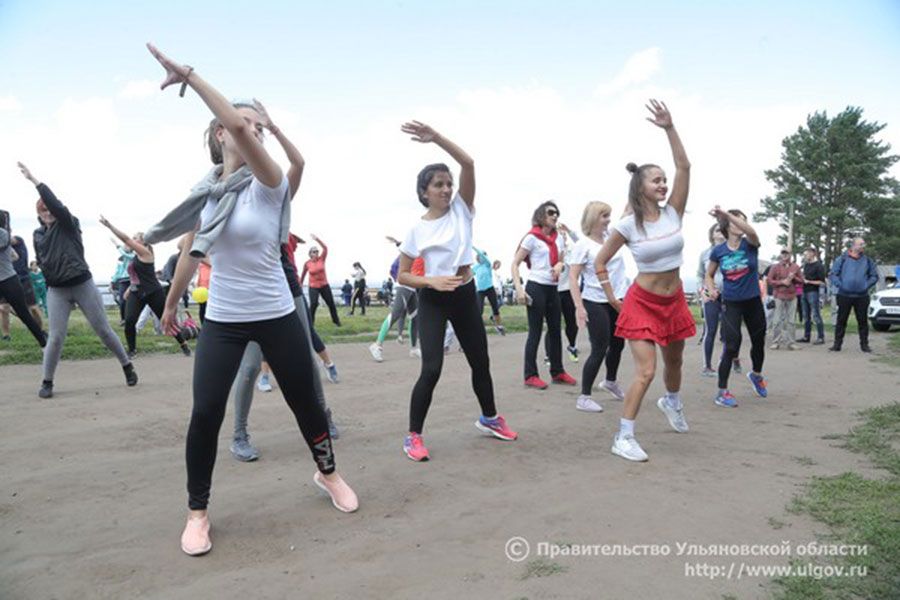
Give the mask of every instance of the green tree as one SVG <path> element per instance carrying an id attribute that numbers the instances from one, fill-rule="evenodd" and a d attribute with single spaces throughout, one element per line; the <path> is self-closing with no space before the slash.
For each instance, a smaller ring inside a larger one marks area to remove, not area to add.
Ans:
<path id="1" fill-rule="evenodd" d="M 808 116 L 806 124 L 782 141 L 782 164 L 775 169 L 765 171 L 766 178 L 774 185 L 775 194 L 762 200 L 763 210 L 753 215 L 756 221 L 775 220 L 786 233 L 789 228 L 790 204 L 794 205 L 794 249 L 812 246 L 823 252 L 826 265 L 843 252 L 846 242 L 854 236 L 861 235 L 867 239 L 868 251 L 877 258 L 887 262 L 900 261 L 900 184 L 887 172 L 900 158 L 890 153 L 891 146 L 875 137 L 886 125 L 863 120 L 861 107 L 849 107 L 831 119 L 824 110 Z M 786 243 L 787 233 L 779 237 L 779 243 Z"/>

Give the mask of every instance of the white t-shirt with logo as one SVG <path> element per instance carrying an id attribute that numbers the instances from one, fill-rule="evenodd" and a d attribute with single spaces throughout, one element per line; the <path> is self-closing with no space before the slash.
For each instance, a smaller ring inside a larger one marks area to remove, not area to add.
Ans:
<path id="1" fill-rule="evenodd" d="M 475 263 L 475 256 L 472 246 L 472 225 L 475 214 L 457 192 L 451 201 L 448 212 L 440 218 L 432 220 L 420 219 L 408 233 L 400 247 L 400 252 L 413 259 L 423 256 L 425 265 L 425 277 L 455 275 L 460 267 Z"/>
<path id="2" fill-rule="evenodd" d="M 553 266 L 550 262 L 550 248 L 546 243 L 530 233 L 525 236 L 519 246 L 529 253 L 530 270 L 527 280 L 544 285 L 558 285 L 559 281 L 554 275 L 552 271 Z M 564 244 L 562 235 L 558 235 L 555 241 L 558 251 L 558 257 L 564 258 Z"/>
<path id="3" fill-rule="evenodd" d="M 208 253 L 212 265 L 206 318 L 214 321 L 230 323 L 259 321 L 283 317 L 296 309 L 281 263 L 280 225 L 283 201 L 287 201 L 288 182 L 285 176 L 276 188 L 268 188 L 254 177 L 250 184 L 238 193 L 235 206 L 222 232 Z M 209 199 L 201 213 L 201 224 L 205 224 L 213 215 L 218 200 Z"/>
<path id="4" fill-rule="evenodd" d="M 578 241 L 566 258 L 567 265 L 582 265 L 583 288 L 581 293 L 584 300 L 601 303 L 605 303 L 609 301 L 596 275 L 594 264 L 597 255 L 602 247 L 601 244 L 586 236 Z M 630 284 L 626 274 L 624 261 L 620 250 L 607 264 L 609 280 L 617 300 L 624 298 Z"/>

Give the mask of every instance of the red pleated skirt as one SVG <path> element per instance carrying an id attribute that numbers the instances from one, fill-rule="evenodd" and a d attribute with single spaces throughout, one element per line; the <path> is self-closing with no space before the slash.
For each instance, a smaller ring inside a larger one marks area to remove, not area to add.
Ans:
<path id="1" fill-rule="evenodd" d="M 650 292 L 633 283 L 628 290 L 624 300 L 622 310 L 618 317 L 615 335 L 623 339 L 648 340 L 664 346 L 676 341 L 682 340 L 695 336 L 696 327 L 682 288 L 670 296 L 662 296 Z"/>

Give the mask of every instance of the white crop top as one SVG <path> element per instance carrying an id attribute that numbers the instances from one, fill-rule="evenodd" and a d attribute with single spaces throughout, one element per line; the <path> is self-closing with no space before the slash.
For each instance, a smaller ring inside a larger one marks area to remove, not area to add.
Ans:
<path id="1" fill-rule="evenodd" d="M 434 220 L 420 219 L 408 233 L 400 247 L 402 253 L 411 258 L 423 257 L 425 264 L 425 276 L 455 276 L 460 267 L 475 263 L 475 256 L 472 246 L 472 225 L 474 213 L 457 192 L 451 201 L 449 211 L 443 216 Z"/>
<path id="2" fill-rule="evenodd" d="M 646 273 L 655 273 L 669 271 L 680 267 L 684 261 L 682 253 L 684 244 L 681 218 L 673 207 L 667 204 L 660 212 L 659 218 L 654 222 L 644 221 L 644 234 L 637 230 L 633 213 L 627 215 L 613 226 L 625 239 L 631 251 L 639 272 Z"/>
<path id="3" fill-rule="evenodd" d="M 208 253 L 212 265 L 206 318 L 220 322 L 249 322 L 280 318 L 296 310 L 281 262 L 280 229 L 282 202 L 286 200 L 288 183 L 285 176 L 276 188 L 269 188 L 254 178 L 250 184 L 238 193 L 233 211 L 229 217 L 222 232 Z M 217 201 L 209 200 L 201 213 L 201 223 L 205 223 L 214 214 Z"/>

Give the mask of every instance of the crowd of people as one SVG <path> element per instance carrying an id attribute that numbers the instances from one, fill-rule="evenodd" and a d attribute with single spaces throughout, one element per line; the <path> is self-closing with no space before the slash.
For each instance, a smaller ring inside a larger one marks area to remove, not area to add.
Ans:
<path id="1" fill-rule="evenodd" d="M 77 305 L 100 340 L 121 363 L 127 386 L 136 386 L 137 327 L 142 311 L 149 310 L 188 357 L 195 332 L 183 310 L 190 288 L 200 305 L 201 332 L 193 353 L 193 403 L 186 441 L 188 513 L 180 548 L 192 557 L 211 551 L 209 503 L 217 440 L 229 395 L 234 389 L 235 417 L 231 454 L 240 461 L 254 461 L 261 453 L 250 443 L 249 416 L 254 388 L 271 392 L 270 372 L 284 396 L 315 465 L 313 480 L 339 511 L 354 512 L 360 504 L 356 494 L 338 473 L 332 441 L 339 435 L 327 404 L 320 374 L 337 384 L 337 369 L 314 325 L 320 298 L 325 303 L 334 326 L 342 326 L 325 269 L 329 247 L 317 236 L 299 273 L 293 254 L 305 241 L 290 231 L 292 203 L 302 180 L 305 160 L 259 102 L 231 104 L 192 68 L 148 47 L 165 71 L 164 87 L 191 88 L 213 114 L 205 133 L 212 166 L 181 202 L 145 231 L 129 236 L 101 216 L 120 252 L 112 283 L 128 347 L 114 333 L 86 260 L 79 220 L 51 189 L 19 162 L 22 175 L 37 187 L 39 227 L 32 234 L 36 260 L 30 267 L 24 241 L 11 233 L 8 214 L 0 212 L 0 295 L 44 350 L 40 398 L 51 398 L 71 310 Z M 510 272 L 516 300 L 526 307 L 528 330 L 522 356 L 522 383 L 530 390 L 579 385 L 563 362 L 579 363 L 578 334 L 585 331 L 591 349 L 583 361 L 576 409 L 593 414 L 605 410 L 593 391 L 600 388 L 622 404 L 611 453 L 633 462 L 649 460 L 636 437 L 636 420 L 661 358 L 665 393 L 655 403 L 674 432 L 689 433 L 682 392 L 685 342 L 697 333 L 680 274 L 684 244 L 683 224 L 689 194 L 691 165 L 668 107 L 651 99 L 648 120 L 666 135 L 675 167 L 672 182 L 659 165 L 628 163 L 628 203 L 617 217 L 608 203 L 592 201 L 583 208 L 578 232 L 563 225 L 556 201 L 540 202 L 511 257 Z M 416 197 L 424 211 L 401 239 L 387 236 L 397 253 L 391 271 L 391 308 L 369 350 L 375 361 L 384 361 L 384 342 L 394 326 L 419 360 L 419 374 L 410 392 L 408 426 L 399 445 L 411 461 L 430 459 L 424 437 L 425 423 L 451 337 L 456 338 L 471 370 L 471 383 L 479 408 L 473 426 L 487 436 L 511 443 L 519 437 L 498 410 L 483 311 L 488 300 L 490 325 L 503 336 L 501 263 L 473 244 L 476 189 L 475 161 L 464 149 L 425 123 L 411 120 L 400 127 L 415 143 L 435 145 L 453 160 L 460 174 L 442 162 L 424 166 L 415 180 Z M 710 211 L 709 247 L 700 258 L 704 364 L 700 375 L 718 378 L 713 403 L 731 409 L 739 404 L 729 385 L 732 372 L 742 373 L 739 356 L 746 328 L 751 362 L 746 374 L 753 394 L 766 398 L 770 392 L 764 369 L 767 330 L 773 331 L 770 350 L 795 349 L 799 343 L 825 344 L 819 291 L 830 283 L 839 309 L 831 351 L 841 351 L 849 313 L 855 311 L 861 350 L 869 352 L 866 306 L 878 274 L 860 239 L 826 271 L 812 247 L 799 267 L 787 247 L 761 278 L 759 264 L 760 238 L 743 212 L 717 206 Z M 341 292 L 351 314 L 367 312 L 366 269 L 357 261 Z M 153 245 L 177 239 L 179 249 L 157 273 Z M 291 164 L 285 172 L 262 145 L 265 131 L 277 141 Z M 620 383 L 618 373 L 627 341 L 633 363 L 632 381 Z M 637 277 L 629 281 L 623 259 L 627 251 L 637 264 Z M 794 329 L 799 296 L 805 336 L 796 340 Z M 543 346 L 550 382 L 541 377 L 538 354 Z M 712 361 L 717 336 L 722 347 L 717 364 Z M 301 288 L 308 274 L 309 304 Z M 775 307 L 767 318 L 768 297 Z"/>

